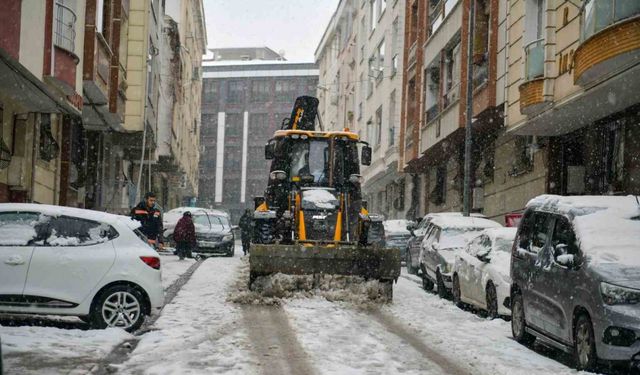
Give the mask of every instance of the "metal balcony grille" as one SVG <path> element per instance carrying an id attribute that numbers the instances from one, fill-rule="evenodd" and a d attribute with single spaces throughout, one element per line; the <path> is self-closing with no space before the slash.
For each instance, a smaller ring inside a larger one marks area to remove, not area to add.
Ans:
<path id="1" fill-rule="evenodd" d="M 75 26 L 77 17 L 74 11 L 69 7 L 61 3 L 56 2 L 55 12 L 56 16 L 55 21 L 55 30 L 54 41 L 55 45 L 71 52 L 75 52 L 75 39 L 76 35 Z"/>

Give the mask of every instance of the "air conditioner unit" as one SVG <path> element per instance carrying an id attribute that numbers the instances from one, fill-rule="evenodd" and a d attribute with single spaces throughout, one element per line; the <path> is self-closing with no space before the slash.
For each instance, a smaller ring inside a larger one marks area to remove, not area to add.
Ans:
<path id="1" fill-rule="evenodd" d="M 13 156 L 9 165 L 8 172 L 8 185 L 12 188 L 20 190 L 21 189 L 27 189 L 26 185 L 27 179 L 25 168 L 25 161 L 24 157 L 17 156 Z"/>

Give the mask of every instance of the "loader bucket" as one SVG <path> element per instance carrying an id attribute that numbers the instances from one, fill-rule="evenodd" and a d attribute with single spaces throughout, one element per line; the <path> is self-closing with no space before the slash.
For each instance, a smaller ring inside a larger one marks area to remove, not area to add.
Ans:
<path id="1" fill-rule="evenodd" d="M 374 279 L 390 282 L 396 280 L 400 275 L 401 261 L 400 250 L 376 247 L 364 247 L 351 244 L 295 244 L 291 245 L 269 244 L 252 244 L 249 261 L 250 265 L 250 284 L 259 276 L 278 273 L 294 275 L 309 275 L 316 274 L 360 276 L 366 279 Z"/>

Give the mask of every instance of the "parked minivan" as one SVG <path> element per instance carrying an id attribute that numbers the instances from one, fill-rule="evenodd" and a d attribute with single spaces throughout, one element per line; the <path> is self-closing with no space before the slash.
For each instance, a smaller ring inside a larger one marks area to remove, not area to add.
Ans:
<path id="1" fill-rule="evenodd" d="M 632 362 L 635 367 L 640 363 L 640 206 L 635 197 L 596 196 L 565 197 L 546 195 L 531 200 L 520 223 L 512 251 L 511 268 L 512 331 L 515 340 L 528 345 L 537 339 L 573 354 L 577 369 L 593 369 L 599 360 Z"/>

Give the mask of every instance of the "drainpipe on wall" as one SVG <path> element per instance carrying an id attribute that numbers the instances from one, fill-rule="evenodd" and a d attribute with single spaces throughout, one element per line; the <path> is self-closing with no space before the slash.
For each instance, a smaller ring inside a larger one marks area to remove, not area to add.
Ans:
<path id="1" fill-rule="evenodd" d="M 36 149 L 37 145 L 36 142 L 37 126 L 36 121 L 41 115 L 32 114 L 33 123 L 32 144 L 31 175 L 31 181 L 29 191 L 30 189 L 29 198 L 29 202 L 34 202 L 35 184 L 36 157 L 37 157 L 36 153 Z"/>

